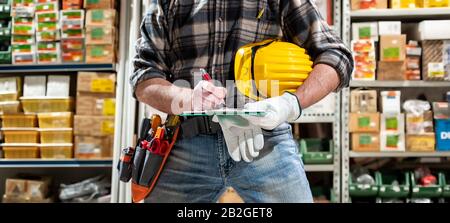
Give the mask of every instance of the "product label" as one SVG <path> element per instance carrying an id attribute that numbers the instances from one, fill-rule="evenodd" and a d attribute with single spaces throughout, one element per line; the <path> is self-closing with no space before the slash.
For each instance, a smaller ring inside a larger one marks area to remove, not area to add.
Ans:
<path id="1" fill-rule="evenodd" d="M 114 134 L 114 122 L 112 121 L 103 121 L 101 124 L 101 130 L 102 134 Z"/>
<path id="2" fill-rule="evenodd" d="M 87 4 L 99 4 L 99 1 L 101 0 L 87 0 Z"/>
<path id="3" fill-rule="evenodd" d="M 102 10 L 93 10 L 92 13 L 92 21 L 98 22 L 102 22 L 104 19 L 104 11 Z"/>
<path id="4" fill-rule="evenodd" d="M 359 117 L 358 120 L 358 127 L 362 128 L 366 128 L 370 126 L 370 118 L 368 117 Z"/>
<path id="5" fill-rule="evenodd" d="M 359 144 L 362 146 L 367 146 L 371 144 L 372 144 L 372 137 L 369 135 L 360 135 L 359 140 Z"/>
<path id="6" fill-rule="evenodd" d="M 398 121 L 397 117 L 388 117 L 390 118 L 386 118 L 385 123 L 386 130 L 398 130 Z"/>
<path id="7" fill-rule="evenodd" d="M 387 135 L 386 138 L 386 147 L 393 148 L 397 148 L 398 146 L 399 140 L 399 136 L 397 135 Z"/>
<path id="8" fill-rule="evenodd" d="M 443 78 L 445 74 L 444 64 L 442 63 L 429 63 L 428 66 L 428 77 L 433 78 Z"/>
<path id="9" fill-rule="evenodd" d="M 109 93 L 114 92 L 114 81 L 110 79 L 101 78 L 97 78 L 97 79 L 92 80 L 91 85 L 91 91 L 94 92 L 100 92 Z"/>
<path id="10" fill-rule="evenodd" d="M 371 28 L 369 27 L 360 27 L 359 30 L 359 38 L 362 39 L 369 39 L 371 36 Z"/>
<path id="11" fill-rule="evenodd" d="M 99 47 L 101 46 L 97 47 L 93 47 L 91 51 L 91 56 L 94 57 L 103 57 L 104 55 L 104 51 L 103 47 Z"/>
<path id="12" fill-rule="evenodd" d="M 384 60 L 385 59 L 392 60 L 396 60 L 400 59 L 400 48 L 396 47 L 389 47 L 391 48 L 387 48 L 383 49 Z"/>
<path id="13" fill-rule="evenodd" d="M 105 33 L 104 34 L 104 29 L 102 28 L 94 28 L 93 30 L 92 28 L 91 34 L 91 38 L 97 40 L 98 40 L 102 39 Z"/>
<path id="14" fill-rule="evenodd" d="M 115 115 L 115 99 L 104 99 L 103 104 L 103 115 L 107 116 L 111 116 Z"/>

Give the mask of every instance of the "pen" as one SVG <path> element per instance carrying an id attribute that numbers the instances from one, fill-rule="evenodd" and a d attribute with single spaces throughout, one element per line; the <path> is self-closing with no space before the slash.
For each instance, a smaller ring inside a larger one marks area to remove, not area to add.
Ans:
<path id="1" fill-rule="evenodd" d="M 207 73 L 205 69 L 200 69 L 200 71 L 202 74 L 202 75 L 203 80 L 210 81 L 208 82 L 212 81 L 212 79 L 208 72 Z M 225 107 L 225 102 L 222 98 L 221 104 L 217 107 L 219 108 L 221 108 Z"/>

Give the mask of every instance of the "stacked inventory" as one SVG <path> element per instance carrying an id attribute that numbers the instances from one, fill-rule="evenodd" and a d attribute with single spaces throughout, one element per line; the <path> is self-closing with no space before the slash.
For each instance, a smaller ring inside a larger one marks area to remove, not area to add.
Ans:
<path id="1" fill-rule="evenodd" d="M 58 35 L 60 31 L 59 28 L 59 7 L 58 0 L 39 0 L 35 8 L 35 14 L 37 26 L 36 34 L 37 46 L 37 62 L 40 64 L 56 63 L 60 63 L 60 45 Z"/>
<path id="2" fill-rule="evenodd" d="M 1 1 L 0 2 L 0 64 L 10 64 L 11 62 L 11 16 L 10 18 L 11 5 L 10 0 L 3 0 Z"/>
<path id="3" fill-rule="evenodd" d="M 116 22 L 116 12 L 113 8 L 114 6 L 113 1 L 108 0 L 96 1 L 85 1 L 86 15 L 86 63 L 110 63 L 115 61 L 116 30 L 115 26 Z"/>
<path id="4" fill-rule="evenodd" d="M 15 113 L 19 112 L 20 107 L 20 103 L 18 100 L 18 98 L 21 92 L 21 85 L 20 78 L 14 77 L 4 77 L 0 78 L 0 114 L 6 114 Z"/>
<path id="5" fill-rule="evenodd" d="M 401 106 L 400 99 L 401 91 L 381 91 L 382 104 L 382 113 L 380 116 L 380 150 L 384 152 L 391 152 L 389 151 L 400 152 L 405 151 L 405 146 L 404 115 L 401 111 Z"/>
<path id="6" fill-rule="evenodd" d="M 85 41 L 84 28 L 84 10 L 74 9 L 66 9 L 61 11 L 61 20 L 62 38 L 61 43 L 62 45 L 61 52 L 64 63 L 80 63 L 85 62 L 85 46 L 84 39 Z"/>
<path id="7" fill-rule="evenodd" d="M 28 64 L 36 62 L 35 35 L 35 0 L 13 0 L 12 5 L 12 34 L 11 43 L 13 47 L 12 50 L 12 64 Z"/>
<path id="8" fill-rule="evenodd" d="M 48 203 L 52 201 L 48 196 L 50 189 L 51 179 L 47 177 L 28 177 L 26 178 L 14 178 L 6 179 L 5 186 L 6 190 L 2 201 L 4 203 L 22 203 L 26 202 L 37 203 Z"/>
<path id="9" fill-rule="evenodd" d="M 77 88 L 77 97 L 75 123 L 75 157 L 80 159 L 105 158 L 112 156 L 112 151 L 114 128 L 115 100 L 115 74 L 111 73 L 80 72 L 78 75 Z"/>
<path id="10" fill-rule="evenodd" d="M 429 152 L 435 150 L 435 134 L 433 130 L 433 113 L 431 109 L 430 103 L 428 101 L 414 100 L 409 100 L 404 103 L 403 107 L 406 112 L 406 150 L 413 152 Z"/>

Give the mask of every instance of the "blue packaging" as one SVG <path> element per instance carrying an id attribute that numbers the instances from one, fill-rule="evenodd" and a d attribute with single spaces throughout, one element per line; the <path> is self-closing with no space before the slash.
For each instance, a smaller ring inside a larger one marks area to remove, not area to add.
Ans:
<path id="1" fill-rule="evenodd" d="M 436 140 L 436 150 L 439 151 L 450 151 L 450 119 L 435 119 Z"/>

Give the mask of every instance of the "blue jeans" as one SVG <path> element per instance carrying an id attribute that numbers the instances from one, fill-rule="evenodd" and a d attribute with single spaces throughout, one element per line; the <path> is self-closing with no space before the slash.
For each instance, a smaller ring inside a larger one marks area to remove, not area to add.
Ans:
<path id="1" fill-rule="evenodd" d="M 246 203 L 256 202 L 267 203 L 273 202 L 294 203 L 312 203 L 312 197 L 308 181 L 306 177 L 303 164 L 297 152 L 297 145 L 292 136 L 291 126 L 286 123 L 271 131 L 263 131 L 265 144 L 258 157 L 252 163 L 236 162 L 229 156 L 222 133 L 211 135 L 201 135 L 188 139 L 181 139 L 177 142 L 153 191 L 145 201 L 149 203 L 160 202 L 195 203 L 199 202 L 204 203 L 216 202 L 227 187 L 233 187 Z"/>

